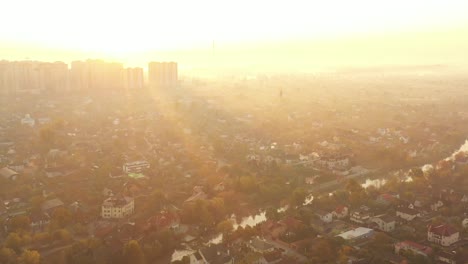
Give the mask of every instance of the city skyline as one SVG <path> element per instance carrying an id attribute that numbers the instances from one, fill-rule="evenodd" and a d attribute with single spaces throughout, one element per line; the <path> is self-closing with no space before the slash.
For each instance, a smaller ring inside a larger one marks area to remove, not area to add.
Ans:
<path id="1" fill-rule="evenodd" d="M 19 92 L 29 92 L 33 93 L 52 92 L 95 90 L 101 91 L 108 90 L 122 90 L 141 89 L 145 87 L 158 88 L 158 87 L 171 88 L 177 87 L 178 83 L 178 65 L 174 62 L 149 62 L 148 70 L 146 73 L 142 67 L 124 67 L 123 63 L 100 60 L 89 60 L 82 61 L 73 61 L 69 65 L 61 61 L 53 62 L 33 61 L 29 60 L 21 61 L 12 61 L 0 60 L 0 94 L 13 94 Z"/>
<path id="2" fill-rule="evenodd" d="M 187 1 L 177 1 L 168 3 L 143 1 L 129 2 L 86 1 L 71 5 L 53 0 L 47 0 L 39 4 L 31 1 L 16 1 L 7 3 L 6 10 L 11 10 L 0 18 L 1 23 L 9 26 L 0 28 L 1 58 L 12 60 L 28 59 L 49 61 L 62 60 L 67 62 L 87 58 L 102 58 L 108 60 L 117 60 L 129 66 L 142 66 L 150 57 L 160 60 L 177 61 L 186 68 L 237 68 L 267 70 L 273 67 L 271 61 L 277 62 L 276 70 L 288 70 L 300 68 L 307 70 L 323 66 L 402 64 L 419 63 L 466 64 L 468 52 L 463 52 L 468 45 L 468 19 L 465 15 L 468 8 L 468 3 L 461 1 L 391 1 L 317 1 L 313 3 L 298 1 L 267 3 L 263 1 L 227 3 L 206 0 L 195 3 Z M 18 21 L 17 16 L 29 18 Z"/>

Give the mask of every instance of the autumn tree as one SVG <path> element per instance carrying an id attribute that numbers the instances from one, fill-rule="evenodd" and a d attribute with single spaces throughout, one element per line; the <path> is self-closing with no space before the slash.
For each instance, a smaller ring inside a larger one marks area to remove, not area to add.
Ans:
<path id="1" fill-rule="evenodd" d="M 16 232 L 19 231 L 26 231 L 30 229 L 30 224 L 31 222 L 28 216 L 24 215 L 19 215 L 21 216 L 17 216 L 12 219 L 10 225 L 10 229 Z"/>
<path id="2" fill-rule="evenodd" d="M 146 262 L 144 254 L 137 240 L 131 240 L 124 246 L 123 255 L 124 263 L 133 264 L 145 264 Z"/>
<path id="3" fill-rule="evenodd" d="M 17 256 L 15 251 L 13 249 L 5 247 L 1 247 L 3 248 L 0 248 L 0 263 L 8 264 L 12 264 L 16 263 Z"/>
<path id="4" fill-rule="evenodd" d="M 13 232 L 8 235 L 5 242 L 5 246 L 14 250 L 17 252 L 19 252 L 21 248 L 22 244 L 22 240 L 19 234 Z"/>
<path id="5" fill-rule="evenodd" d="M 299 206 L 303 205 L 304 202 L 307 195 L 307 193 L 305 189 L 301 188 L 297 188 L 292 192 L 290 201 L 293 206 Z"/>
<path id="6" fill-rule="evenodd" d="M 21 255 L 18 260 L 18 263 L 21 264 L 40 264 L 41 260 L 41 256 L 40 255 L 37 251 L 31 250 L 25 250 Z"/>
<path id="7" fill-rule="evenodd" d="M 221 233 L 223 234 L 223 238 L 227 238 L 233 231 L 234 229 L 233 224 L 231 220 L 224 220 L 217 224 L 216 230 Z"/>

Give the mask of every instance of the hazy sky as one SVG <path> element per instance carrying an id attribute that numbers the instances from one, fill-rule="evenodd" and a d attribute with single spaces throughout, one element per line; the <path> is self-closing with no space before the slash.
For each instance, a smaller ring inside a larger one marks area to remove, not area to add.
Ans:
<path id="1" fill-rule="evenodd" d="M 277 58 L 294 64 L 294 58 L 314 58 L 328 61 L 347 61 L 351 63 L 356 60 L 378 63 L 379 55 L 384 55 L 384 61 L 421 59 L 436 62 L 453 62 L 466 60 L 468 43 L 468 0 L 391 0 L 386 1 L 370 0 L 310 0 L 306 1 L 294 0 L 237 0 L 233 1 L 213 0 L 173 0 L 169 1 L 129 0 L 122 1 L 92 0 L 69 1 L 63 0 L 16 0 L 3 2 L 0 22 L 0 58 L 11 59 L 61 59 L 65 61 L 85 57 L 103 57 L 119 59 L 129 64 L 138 64 L 150 56 L 195 61 L 210 53 L 213 39 L 220 57 L 225 56 L 239 59 L 243 55 L 256 61 Z M 459 47 L 458 56 L 454 55 L 454 47 Z"/>

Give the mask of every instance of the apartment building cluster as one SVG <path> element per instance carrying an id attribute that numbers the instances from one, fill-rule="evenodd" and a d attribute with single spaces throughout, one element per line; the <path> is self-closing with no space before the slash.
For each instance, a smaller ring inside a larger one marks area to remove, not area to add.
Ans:
<path id="1" fill-rule="evenodd" d="M 0 94 L 12 94 L 24 92 L 37 93 L 48 92 L 71 91 L 87 91 L 130 89 L 141 89 L 145 87 L 145 78 L 144 69 L 139 67 L 131 68 L 125 68 L 122 63 L 108 62 L 101 60 L 87 60 L 85 61 L 74 61 L 69 65 L 63 62 L 17 61 L 0 61 Z M 148 66 L 148 87 L 173 87 L 177 86 L 178 80 L 178 65 L 174 62 L 150 62 Z"/>

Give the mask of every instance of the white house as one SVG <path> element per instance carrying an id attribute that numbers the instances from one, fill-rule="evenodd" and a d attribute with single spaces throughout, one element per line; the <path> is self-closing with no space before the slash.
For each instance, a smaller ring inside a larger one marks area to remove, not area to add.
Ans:
<path id="1" fill-rule="evenodd" d="M 401 218 L 407 221 L 411 221 L 415 219 L 416 217 L 420 217 L 420 213 L 416 210 L 410 208 L 402 207 L 401 208 L 397 208 L 396 212 L 396 216 Z"/>
<path id="2" fill-rule="evenodd" d="M 350 220 L 356 223 L 363 224 L 368 223 L 370 219 L 371 216 L 369 212 L 363 211 L 361 210 L 356 211 L 352 212 L 350 216 Z"/>
<path id="3" fill-rule="evenodd" d="M 428 241 L 444 246 L 449 246 L 459 241 L 459 233 L 456 229 L 449 225 L 444 224 L 435 226 L 431 225 L 428 228 L 427 237 Z"/>
<path id="4" fill-rule="evenodd" d="M 359 227 L 345 232 L 338 235 L 337 236 L 341 237 L 346 240 L 352 240 L 363 239 L 371 237 L 374 233 L 374 230 L 367 228 L 363 227 Z"/>
<path id="5" fill-rule="evenodd" d="M 441 200 L 437 200 L 433 202 L 433 204 L 432 202 L 430 206 L 432 211 L 438 211 L 439 209 L 440 208 L 444 206 L 444 204 Z"/>
<path id="6" fill-rule="evenodd" d="M 35 125 L 35 119 L 31 118 L 32 117 L 28 114 L 26 114 L 24 118 L 21 119 L 21 124 L 24 125 L 28 125 L 32 127 Z"/>
<path id="7" fill-rule="evenodd" d="M 103 203 L 101 209 L 101 216 L 104 218 L 122 218 L 130 215 L 133 214 L 134 210 L 134 199 L 130 197 L 108 197 Z"/>
<path id="8" fill-rule="evenodd" d="M 143 160 L 141 161 L 128 162 L 123 165 L 123 169 L 124 173 L 137 173 L 150 168 L 150 166 L 149 162 Z"/>
<path id="9" fill-rule="evenodd" d="M 468 228 L 468 218 L 465 218 L 462 222 L 462 226 L 465 228 Z"/>
<path id="10" fill-rule="evenodd" d="M 319 211 L 315 213 L 316 215 L 317 216 L 318 216 L 320 220 L 326 223 L 328 223 L 332 222 L 333 218 L 333 216 L 332 212 L 320 211 Z"/>

